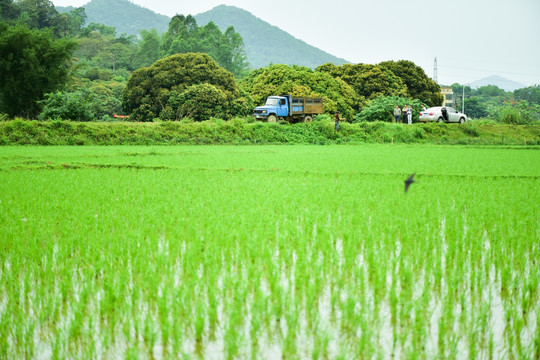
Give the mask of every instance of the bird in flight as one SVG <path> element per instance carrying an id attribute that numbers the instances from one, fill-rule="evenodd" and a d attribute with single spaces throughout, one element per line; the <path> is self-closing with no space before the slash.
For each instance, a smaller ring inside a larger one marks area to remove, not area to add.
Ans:
<path id="1" fill-rule="evenodd" d="M 414 182 L 416 182 L 413 179 L 415 175 L 415 173 L 412 173 L 405 181 L 405 192 L 406 194 L 408 190 L 410 185 Z"/>

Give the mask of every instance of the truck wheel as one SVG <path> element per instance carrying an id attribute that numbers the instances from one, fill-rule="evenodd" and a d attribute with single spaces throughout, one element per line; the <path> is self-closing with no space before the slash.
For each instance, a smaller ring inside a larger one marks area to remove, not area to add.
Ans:
<path id="1" fill-rule="evenodd" d="M 267 119 L 267 122 L 270 123 L 276 123 L 277 119 L 277 117 L 276 116 L 272 114 L 273 115 L 269 115 Z"/>
<path id="2" fill-rule="evenodd" d="M 304 118 L 304 122 L 307 123 L 313 122 L 311 121 L 313 120 L 311 116 L 305 116 Z"/>

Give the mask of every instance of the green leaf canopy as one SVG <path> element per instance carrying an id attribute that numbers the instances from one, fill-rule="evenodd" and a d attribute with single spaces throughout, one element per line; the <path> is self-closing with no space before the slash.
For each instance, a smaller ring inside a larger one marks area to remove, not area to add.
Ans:
<path id="1" fill-rule="evenodd" d="M 159 60 L 150 67 L 140 69 L 134 72 L 130 78 L 123 94 L 123 108 L 126 113 L 133 113 L 133 120 L 149 121 L 157 117 L 168 107 L 172 91 L 176 97 L 184 92 L 193 85 L 204 84 L 209 84 L 220 90 L 229 98 L 237 97 L 239 93 L 233 74 L 218 65 L 209 55 L 200 53 L 186 53 L 173 55 L 164 59 Z"/>
<path id="2" fill-rule="evenodd" d="M 29 30 L 24 24 L 10 27 L 4 23 L 0 23 L 0 112 L 4 112 L 13 117 L 18 116 L 29 118 L 36 116 L 40 110 L 39 100 L 43 99 L 45 94 L 61 89 L 68 79 L 68 65 L 76 44 L 68 39 L 55 39 L 51 32 L 46 30 Z"/>

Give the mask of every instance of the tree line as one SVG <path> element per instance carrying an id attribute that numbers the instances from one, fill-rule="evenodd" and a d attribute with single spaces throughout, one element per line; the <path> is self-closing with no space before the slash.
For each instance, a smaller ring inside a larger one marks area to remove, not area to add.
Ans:
<path id="1" fill-rule="evenodd" d="M 84 121 L 101 120 L 110 121 L 113 114 L 129 114 L 134 121 L 179 120 L 186 118 L 198 121 L 214 118 L 228 119 L 251 114 L 254 106 L 262 104 L 267 96 L 286 93 L 296 96 L 323 97 L 327 114 L 339 110 L 349 121 L 390 120 L 393 106 L 413 105 L 416 119 L 421 105 L 434 106 L 443 103 L 440 88 L 420 67 L 409 61 L 387 61 L 376 64 L 325 64 L 313 69 L 305 67 L 276 64 L 251 70 L 245 54 L 242 37 L 231 26 L 223 32 L 212 22 L 200 27 L 192 16 L 175 15 L 170 22 L 168 31 L 160 35 L 156 30 L 141 31 L 139 37 L 123 34 L 117 35 L 114 27 L 93 23 L 87 25 L 84 7 L 60 15 L 49 0 L 0 0 L 0 112 L 12 117 Z M 484 116 L 490 107 L 481 93 L 490 93 L 489 89 L 479 90 L 479 94 L 466 98 L 466 109 L 473 115 Z M 518 106 L 524 107 L 519 97 L 527 97 L 527 104 L 538 102 L 534 89 L 513 92 L 511 100 L 505 98 L 510 109 L 506 116 Z M 539 115 L 532 110 L 532 121 Z"/>
<path id="2" fill-rule="evenodd" d="M 462 110 L 463 104 L 467 115 L 473 118 L 490 118 L 502 123 L 519 124 L 525 124 L 540 120 L 540 85 L 535 85 L 508 92 L 494 85 L 487 85 L 474 89 L 469 86 L 454 83 L 452 86 L 457 110 Z"/>

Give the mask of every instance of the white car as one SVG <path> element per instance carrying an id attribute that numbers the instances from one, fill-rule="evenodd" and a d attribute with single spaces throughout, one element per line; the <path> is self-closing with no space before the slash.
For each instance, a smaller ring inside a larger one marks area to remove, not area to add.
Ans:
<path id="1" fill-rule="evenodd" d="M 453 108 L 449 107 L 431 107 L 424 111 L 420 111 L 419 120 L 424 122 L 435 121 L 440 123 L 445 122 L 450 122 L 463 123 L 467 120 L 467 116 L 463 113 L 459 112 Z"/>

